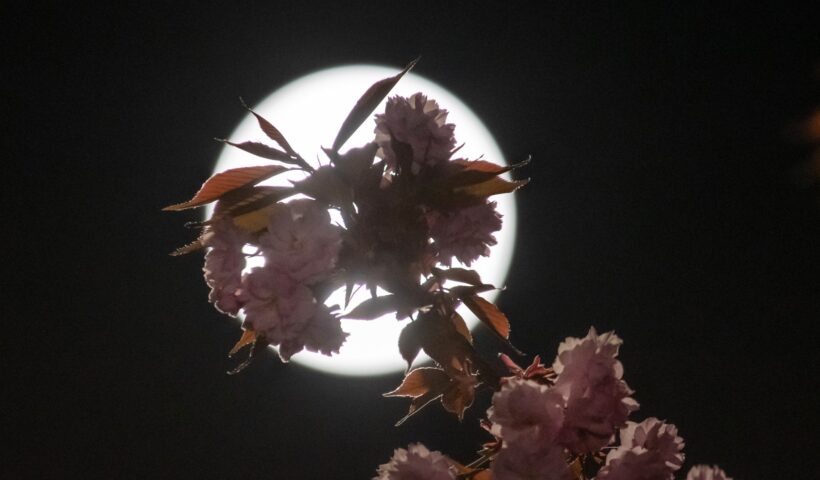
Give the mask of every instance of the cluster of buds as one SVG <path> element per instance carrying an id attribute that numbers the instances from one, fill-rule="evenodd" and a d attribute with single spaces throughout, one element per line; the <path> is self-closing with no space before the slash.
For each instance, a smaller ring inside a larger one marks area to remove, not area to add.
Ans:
<path id="1" fill-rule="evenodd" d="M 599 336 L 593 328 L 585 338 L 565 340 L 551 368 L 540 364 L 538 357 L 524 370 L 503 354 L 489 358 L 478 355 L 470 330 L 457 310 L 461 305 L 469 309 L 496 338 L 499 349 L 518 352 L 509 342 L 510 324 L 502 310 L 479 294 L 495 289 L 468 267 L 481 256 L 487 256 L 503 221 L 490 197 L 513 192 L 528 182 L 501 177 L 526 163 L 504 166 L 484 160 L 459 157 L 454 125 L 447 122 L 447 111 L 420 93 L 389 98 L 384 112 L 375 115 L 374 141 L 342 152 L 342 146 L 388 95 L 393 86 L 414 66 L 414 61 L 401 72 L 372 85 L 353 107 L 330 148 L 323 149 L 330 163 L 313 167 L 298 154 L 275 126 L 249 108 L 262 130 L 277 146 L 254 142 L 225 143 L 268 160 L 270 164 L 226 170 L 209 178 L 191 200 L 165 208 L 174 212 L 215 203 L 212 217 L 202 223 L 200 237 L 173 255 L 206 249 L 204 271 L 212 303 L 224 314 L 243 318 L 243 334 L 229 354 L 250 352 L 234 373 L 248 365 L 257 350 L 273 344 L 284 362 L 303 349 L 329 355 L 339 351 L 348 334 L 341 329 L 342 318 L 370 320 L 392 313 L 398 319 L 411 319 L 399 336 L 398 351 L 409 367 L 400 386 L 384 396 L 410 398 L 410 409 L 399 425 L 435 400 L 461 420 L 480 386 L 494 393 L 484 426 L 495 439 L 485 445 L 477 461 L 465 466 L 419 444 L 397 450 L 392 460 L 378 469 L 378 480 L 440 479 L 670 479 L 683 464 L 682 441 L 674 426 L 652 418 L 636 424 L 627 419 L 638 407 L 622 377 L 623 369 L 616 357 L 621 340 L 611 332 Z M 688 480 L 727 478 L 718 468 L 698 467 L 689 472 Z M 285 172 L 300 172 L 300 178 L 285 186 L 268 186 L 261 183 Z M 365 287 L 372 296 L 355 306 L 347 305 L 355 289 Z M 345 290 L 345 306 L 327 305 L 331 292 Z M 411 368 L 422 350 L 434 361 L 434 366 Z M 263 260 L 262 265 L 247 269 L 249 256 Z M 331 211 L 337 211 L 340 222 L 332 222 Z"/>

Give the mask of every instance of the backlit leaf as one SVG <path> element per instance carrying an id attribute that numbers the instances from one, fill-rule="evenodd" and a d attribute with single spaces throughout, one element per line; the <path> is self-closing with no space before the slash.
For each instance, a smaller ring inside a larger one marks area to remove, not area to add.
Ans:
<path id="1" fill-rule="evenodd" d="M 484 323 L 490 327 L 494 332 L 504 339 L 509 339 L 510 325 L 506 316 L 492 303 L 476 295 L 473 295 L 462 299 L 463 303 Z"/>
<path id="2" fill-rule="evenodd" d="M 440 278 L 450 280 L 475 286 L 482 285 L 479 273 L 474 270 L 454 267 L 456 268 L 450 268 L 446 270 L 436 269 L 433 270 L 435 275 Z"/>
<path id="3" fill-rule="evenodd" d="M 242 336 L 230 351 L 228 355 L 232 356 L 238 352 L 247 345 L 251 345 L 255 343 L 258 335 L 258 333 L 252 330 L 244 330 Z"/>
<path id="4" fill-rule="evenodd" d="M 488 197 L 493 195 L 512 192 L 522 187 L 528 183 L 530 179 L 508 181 L 499 177 L 494 177 L 489 180 L 479 183 L 455 188 L 453 192 L 458 193 L 467 194 L 476 197 Z"/>
<path id="5" fill-rule="evenodd" d="M 386 397 L 419 397 L 431 391 L 441 394 L 450 382 L 449 376 L 441 369 L 429 367 L 422 367 L 413 370 L 407 373 L 400 386 L 394 390 L 383 394 Z"/>
<path id="6" fill-rule="evenodd" d="M 216 140 L 227 144 L 262 158 L 297 165 L 301 164 L 298 160 L 285 152 L 275 148 L 259 142 L 248 141 L 240 143 L 235 143 L 225 139 L 216 139 Z"/>
<path id="7" fill-rule="evenodd" d="M 201 206 L 214 201 L 220 198 L 227 193 L 244 187 L 253 185 L 290 169 L 279 165 L 266 165 L 262 166 L 244 167 L 231 169 L 215 174 L 206 181 L 192 199 L 186 202 L 165 207 L 163 211 L 177 211 Z"/>
<path id="8" fill-rule="evenodd" d="M 411 62 L 400 72 L 395 76 L 380 80 L 374 84 L 362 95 L 344 121 L 332 145 L 332 150 L 337 152 L 382 101 L 396 84 L 407 72 L 411 70 L 418 60 L 418 58 Z"/>
<path id="9" fill-rule="evenodd" d="M 261 130 L 272 140 L 282 147 L 288 154 L 295 157 L 297 155 L 280 131 L 264 118 L 252 110 L 240 97 L 240 100 L 245 108 L 256 117 Z"/>
<path id="10" fill-rule="evenodd" d="M 342 317 L 343 318 L 369 320 L 373 320 L 389 313 L 394 312 L 398 309 L 398 299 L 396 295 L 391 294 L 368 299 L 363 301 L 350 312 Z"/>
<path id="11" fill-rule="evenodd" d="M 459 314 L 454 312 L 451 318 L 456 331 L 468 341 L 471 345 L 473 341 L 471 333 L 463 318 Z"/>

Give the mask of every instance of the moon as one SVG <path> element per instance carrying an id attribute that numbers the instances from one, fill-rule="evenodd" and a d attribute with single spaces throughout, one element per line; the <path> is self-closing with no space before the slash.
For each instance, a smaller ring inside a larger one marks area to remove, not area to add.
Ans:
<path id="1" fill-rule="evenodd" d="M 294 149 L 315 166 L 329 162 L 320 147 L 331 145 L 341 124 L 360 96 L 376 81 L 395 75 L 400 69 L 373 65 L 350 65 L 326 69 L 298 78 L 275 91 L 252 108 L 279 129 Z M 294 355 L 291 361 L 309 368 L 336 375 L 363 376 L 383 375 L 402 371 L 407 367 L 398 351 L 397 344 L 399 333 L 409 320 L 399 322 L 391 315 L 370 321 L 342 320 L 342 329 L 350 334 L 339 352 L 331 357 L 306 351 Z M 440 107 L 449 111 L 447 122 L 455 124 L 456 145 L 465 144 L 458 154 L 460 158 L 476 159 L 480 157 L 498 164 L 507 164 L 501 151 L 488 129 L 468 106 L 445 88 L 412 72 L 403 77 L 389 95 L 410 96 L 418 91 L 437 101 Z M 502 287 L 511 262 L 516 230 L 516 210 L 513 195 L 501 195 L 491 198 L 498 203 L 498 210 L 503 216 L 503 227 L 495 235 L 497 242 L 489 257 L 482 257 L 470 267 L 478 271 L 485 282 Z M 264 164 L 265 160 L 227 145 L 221 152 L 213 173 L 232 168 Z M 255 141 L 272 143 L 260 130 L 255 119 L 249 114 L 228 137 L 232 142 Z M 374 124 L 371 116 L 344 145 L 341 151 L 362 145 L 374 139 Z M 327 301 L 327 305 L 344 304 L 342 291 L 333 294 Z M 459 310 L 471 329 L 479 322 L 470 312 Z M 352 306 L 367 298 L 368 294 L 362 289 L 351 301 Z M 492 301 L 498 291 L 491 291 L 484 296 Z M 417 364 L 430 359 L 422 355 L 416 360 Z M 206 210 L 205 218 L 210 218 L 213 206 Z M 373 113 L 384 112 L 384 102 Z M 273 184 L 287 181 L 278 177 Z M 250 258 L 247 269 L 255 266 Z"/>

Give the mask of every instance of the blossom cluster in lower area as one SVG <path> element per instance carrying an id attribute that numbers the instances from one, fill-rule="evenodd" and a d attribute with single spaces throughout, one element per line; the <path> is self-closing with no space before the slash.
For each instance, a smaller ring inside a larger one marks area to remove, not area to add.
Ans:
<path id="1" fill-rule="evenodd" d="M 684 443 L 674 425 L 652 416 L 639 422 L 628 419 L 639 406 L 632 396 L 633 392 L 623 379 L 624 369 L 617 357 L 622 340 L 611 331 L 600 335 L 592 327 L 584 338 L 568 338 L 561 344 L 551 368 L 540 365 L 537 358 L 526 371 L 506 359 L 511 375 L 502 379 L 500 388 L 493 396 L 485 427 L 494 438 L 485 447 L 479 460 L 467 467 L 436 452 L 430 452 L 419 444 L 412 445 L 410 452 L 399 448 L 389 462 L 379 467 L 377 480 L 419 480 L 431 478 L 463 478 L 507 480 L 672 480 L 684 464 Z M 696 465 L 689 470 L 686 480 L 730 480 L 719 467 Z"/>

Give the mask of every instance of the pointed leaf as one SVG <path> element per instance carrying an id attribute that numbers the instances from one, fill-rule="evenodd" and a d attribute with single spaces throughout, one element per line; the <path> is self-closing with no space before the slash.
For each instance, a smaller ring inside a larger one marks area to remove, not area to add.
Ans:
<path id="1" fill-rule="evenodd" d="M 481 321 L 487 325 L 497 334 L 504 339 L 509 339 L 510 326 L 507 317 L 492 303 L 476 295 L 473 295 L 462 299 L 464 303 Z"/>
<path id="2" fill-rule="evenodd" d="M 200 238 L 188 244 L 178 248 L 169 254 L 171 256 L 179 256 L 187 254 L 205 248 Z"/>
<path id="3" fill-rule="evenodd" d="M 251 345 L 255 343 L 258 335 L 258 333 L 252 330 L 244 330 L 242 336 L 230 351 L 228 355 L 230 357 L 234 355 L 247 345 Z"/>
<path id="4" fill-rule="evenodd" d="M 431 391 L 439 394 L 443 393 L 449 383 L 450 379 L 448 375 L 441 369 L 429 367 L 422 367 L 413 370 L 407 373 L 400 386 L 394 390 L 383 394 L 386 397 L 419 397 Z"/>
<path id="5" fill-rule="evenodd" d="M 216 138 L 217 141 L 227 144 L 262 158 L 278 161 L 285 163 L 298 165 L 299 164 L 298 160 L 283 151 L 259 142 L 248 141 L 240 143 L 235 143 L 225 139 Z"/>
<path id="6" fill-rule="evenodd" d="M 419 337 L 418 325 L 417 322 L 411 322 L 402 329 L 398 341 L 398 348 L 401 356 L 407 363 L 408 370 L 420 352 L 421 348 L 421 341 Z"/>
<path id="7" fill-rule="evenodd" d="M 457 313 L 453 313 L 451 319 L 457 332 L 467 340 L 471 344 L 473 343 L 473 339 L 470 330 L 464 320 L 462 316 Z"/>
<path id="8" fill-rule="evenodd" d="M 240 97 L 240 100 L 245 108 L 256 117 L 261 130 L 272 140 L 282 147 L 288 154 L 294 157 L 297 155 L 280 131 L 264 118 L 251 109 Z"/>
<path id="9" fill-rule="evenodd" d="M 442 404 L 446 410 L 457 415 L 459 420 L 463 420 L 464 411 L 472 405 L 474 398 L 474 392 L 475 388 L 473 383 L 455 380 L 450 383 L 449 387 L 444 393 L 442 397 Z"/>
<path id="10" fill-rule="evenodd" d="M 266 165 L 262 166 L 244 167 L 231 169 L 215 174 L 206 181 L 192 199 L 186 202 L 165 207 L 163 211 L 177 211 L 201 206 L 214 201 L 231 191 L 255 184 L 288 170 L 288 168 L 278 165 Z"/>
<path id="11" fill-rule="evenodd" d="M 368 299 L 362 302 L 358 305 L 350 312 L 342 317 L 343 318 L 369 320 L 373 320 L 389 313 L 394 312 L 399 308 L 397 295 L 391 294 Z"/>
<path id="12" fill-rule="evenodd" d="M 528 183 L 530 179 L 520 180 L 508 181 L 498 177 L 493 177 L 490 180 L 475 184 L 456 188 L 453 192 L 467 194 L 476 197 L 487 197 L 498 194 L 512 192 L 522 187 Z"/>
<path id="13" fill-rule="evenodd" d="M 219 200 L 215 207 L 213 215 L 206 223 L 213 223 L 214 221 L 227 216 L 234 217 L 240 216 L 261 209 L 297 193 L 292 187 L 276 186 L 255 186 L 253 187 L 246 187 L 230 192 L 221 198 Z"/>
<path id="14" fill-rule="evenodd" d="M 380 80 L 371 86 L 360 98 L 343 123 L 332 145 L 332 150 L 337 152 L 382 101 L 396 84 L 417 62 L 418 58 L 411 62 L 399 73 L 395 76 Z"/>

